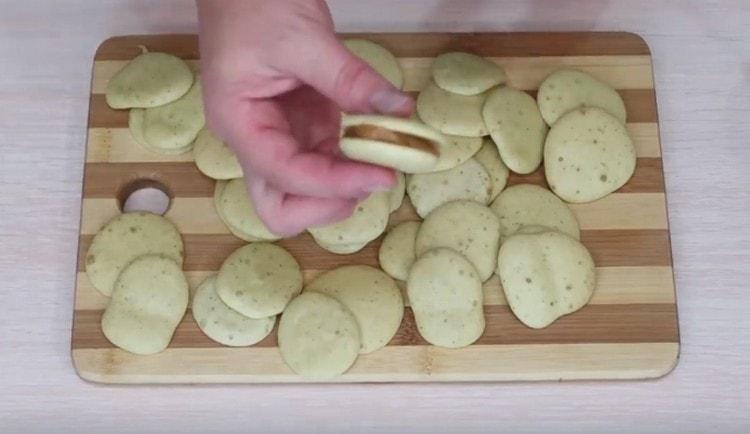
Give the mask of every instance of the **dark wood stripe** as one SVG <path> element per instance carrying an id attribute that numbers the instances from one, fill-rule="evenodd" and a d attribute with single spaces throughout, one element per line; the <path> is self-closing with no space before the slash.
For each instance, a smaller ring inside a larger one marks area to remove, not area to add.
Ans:
<path id="1" fill-rule="evenodd" d="M 414 57 L 418 56 L 431 57 L 447 51 L 465 51 L 485 56 L 517 56 L 521 57 L 544 56 L 609 55 L 650 55 L 649 47 L 641 37 L 632 33 L 618 32 L 520 32 L 518 33 L 343 33 L 338 35 L 342 38 L 365 38 L 383 45 L 398 57 Z M 195 59 L 199 57 L 197 35 L 178 34 L 180 35 L 147 35 L 119 36 L 108 39 L 99 46 L 95 56 L 95 60 L 128 60 L 141 53 L 139 45 L 143 45 L 151 51 L 169 52 L 185 59 Z"/>
<path id="2" fill-rule="evenodd" d="M 654 89 L 626 89 L 617 91 L 621 94 L 625 103 L 628 116 L 628 122 L 657 122 L 657 116 Z M 117 110 L 110 108 L 107 104 L 103 94 L 92 94 L 90 100 L 89 123 L 89 128 L 127 128 L 128 124 L 128 110 Z M 536 97 L 536 90 L 530 90 L 526 92 Z M 411 95 L 416 98 L 418 92 L 410 92 Z"/>
<path id="3" fill-rule="evenodd" d="M 163 187 L 171 197 L 213 197 L 215 181 L 201 173 L 193 162 L 142 162 L 138 163 L 86 163 L 84 169 L 83 198 L 106 198 L 119 197 L 122 191 L 127 190 L 129 185 L 146 180 L 154 181 Z"/>
<path id="4" fill-rule="evenodd" d="M 667 230 L 586 230 L 581 232 L 581 241 L 590 251 L 597 266 L 671 266 L 671 252 Z M 311 236 L 305 233 L 296 237 L 279 241 L 278 244 L 286 249 L 299 261 L 302 268 L 308 270 L 326 270 L 349 264 L 361 264 L 378 266 L 378 252 L 381 240 L 377 239 L 355 254 L 347 255 L 339 255 L 328 252 L 317 246 Z M 218 270 L 225 258 L 235 250 L 247 243 L 231 235 L 227 234 L 183 234 L 186 255 L 184 265 L 185 271 L 205 271 Z M 81 235 L 79 241 L 78 271 L 84 271 L 84 258 L 94 235 Z"/>
<path id="5" fill-rule="evenodd" d="M 151 181 L 160 182 L 172 197 L 212 197 L 214 192 L 214 181 L 202 174 L 192 162 L 152 162 L 130 163 L 109 163 L 98 162 L 85 164 L 83 198 L 104 198 L 119 197 L 124 189 L 134 182 Z M 625 193 L 659 193 L 665 190 L 661 158 L 639 158 L 634 175 L 618 192 Z M 547 187 L 542 167 L 534 173 L 527 175 L 511 174 L 508 183 L 512 185 L 520 183 L 530 183 Z"/>
<path id="6" fill-rule="evenodd" d="M 571 315 L 563 317 L 545 329 L 537 330 L 526 327 L 515 317 L 507 306 L 485 306 L 486 330 L 475 344 L 483 345 L 606 343 L 678 342 L 675 304 L 625 304 L 621 305 L 590 305 Z M 113 347 L 101 331 L 100 322 L 102 311 L 83 310 L 75 312 L 72 342 L 73 349 Z M 203 335 L 189 312 L 176 330 L 170 348 L 206 348 L 223 346 Z M 418 332 L 412 310 L 405 307 L 404 319 L 398 331 L 389 344 L 393 346 L 410 345 L 428 345 Z M 275 329 L 270 335 L 255 346 L 259 347 L 277 347 L 276 333 Z"/>

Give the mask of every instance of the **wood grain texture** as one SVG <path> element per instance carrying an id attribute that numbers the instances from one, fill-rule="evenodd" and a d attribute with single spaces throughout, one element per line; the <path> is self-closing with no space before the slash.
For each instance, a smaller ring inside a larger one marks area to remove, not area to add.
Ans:
<path id="1" fill-rule="evenodd" d="M 402 432 L 419 434 L 511 432 L 524 433 L 732 433 L 749 431 L 750 340 L 749 290 L 750 236 L 745 220 L 750 211 L 750 161 L 747 82 L 750 10 L 745 0 L 698 2 L 659 2 L 640 0 L 617 2 L 513 0 L 384 0 L 374 1 L 328 0 L 338 29 L 349 31 L 521 31 L 621 29 L 641 33 L 652 47 L 676 280 L 679 289 L 680 361 L 673 373 L 654 381 L 600 381 L 462 384 L 230 385 L 193 386 L 171 385 L 93 385 L 77 377 L 69 352 L 73 289 L 92 54 L 102 40 L 113 34 L 196 32 L 195 2 L 180 0 L 145 2 L 138 0 L 71 0 L 63 2 L 5 1 L 0 16 L 0 231 L 3 313 L 0 317 L 0 431 L 11 433 L 237 433 L 241 432 L 288 433 L 320 432 L 376 434 Z M 576 344 L 568 346 L 501 346 L 488 361 L 471 352 L 437 352 L 442 363 L 432 364 L 433 376 L 450 377 L 466 359 L 475 359 L 498 380 L 542 379 L 559 370 L 559 359 L 574 358 L 564 377 L 586 379 L 655 376 L 672 368 L 659 362 L 678 352 L 675 344 Z M 122 382 L 124 377 L 144 383 L 169 381 L 155 369 L 167 363 L 194 382 L 259 381 L 245 362 L 248 351 L 216 348 L 217 357 L 204 357 L 202 350 L 180 349 L 147 358 L 94 350 L 76 351 L 75 362 L 84 377 L 93 381 Z M 361 379 L 363 369 L 404 378 L 416 374 L 397 370 L 402 360 L 427 359 L 433 350 L 397 346 L 357 368 Z M 287 376 L 274 348 L 263 355 L 265 375 Z M 99 377 L 91 368 L 111 357 L 119 363 Z M 613 355 L 602 364 L 601 353 Z"/>
<path id="2" fill-rule="evenodd" d="M 487 326 L 475 348 L 528 345 L 679 343 L 663 174 L 651 64 L 647 50 L 636 36 L 625 34 L 579 34 L 549 35 L 510 34 L 402 35 L 371 35 L 394 50 L 407 74 L 407 90 L 414 93 L 428 81 L 431 59 L 436 53 L 457 48 L 485 55 L 509 69 L 510 79 L 533 96 L 544 75 L 559 67 L 583 65 L 596 68 L 600 78 L 615 81 L 626 105 L 638 155 L 637 167 L 632 179 L 615 194 L 603 200 L 572 207 L 582 223 L 581 239 L 593 256 L 602 279 L 594 303 L 540 331 L 527 328 L 515 318 L 505 302 L 497 277 L 485 284 L 485 315 Z M 225 258 L 244 243 L 229 233 L 213 209 L 214 181 L 199 173 L 189 154 L 178 156 L 157 156 L 135 145 L 127 130 L 127 112 L 109 109 L 101 92 L 110 78 L 141 43 L 153 51 L 168 51 L 190 60 L 192 66 L 197 68 L 195 42 L 189 35 L 114 38 L 103 43 L 95 57 L 89 116 L 89 136 L 84 176 L 76 303 L 73 325 L 72 352 L 97 350 L 118 353 L 101 332 L 100 319 L 107 300 L 95 292 L 85 278 L 82 259 L 99 227 L 118 213 L 125 193 L 146 180 L 161 186 L 173 200 L 167 214 L 183 234 L 186 255 L 184 265 L 194 287 L 198 280 L 217 270 Z M 277 242 L 297 258 L 308 279 L 322 271 L 349 264 L 378 266 L 377 255 L 380 238 L 353 255 L 336 255 L 320 249 L 308 234 Z M 188 312 L 176 331 L 170 349 L 214 349 L 222 347 L 203 335 Z M 429 346 L 419 335 L 408 302 L 403 323 L 388 347 Z M 530 183 L 546 186 L 542 169 L 526 176 L 512 175 L 507 184 Z M 408 200 L 393 215 L 390 224 L 418 218 Z M 487 380 L 473 362 L 463 366 L 467 376 L 454 379 Z M 259 351 L 277 346 L 274 333 L 251 349 Z M 174 367 L 163 364 L 161 375 L 174 371 Z M 100 370 L 115 370 L 110 360 Z M 175 374 L 173 381 L 188 381 L 185 377 Z M 623 271 L 637 274 L 624 277 Z M 550 378 L 566 378 L 558 373 Z"/>

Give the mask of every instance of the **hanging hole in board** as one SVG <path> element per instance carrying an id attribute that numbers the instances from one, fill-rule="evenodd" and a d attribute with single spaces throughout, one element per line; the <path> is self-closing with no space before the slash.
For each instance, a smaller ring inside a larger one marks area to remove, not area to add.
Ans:
<path id="1" fill-rule="evenodd" d="M 148 179 L 139 179 L 128 184 L 118 193 L 118 206 L 122 212 L 133 212 L 144 211 L 159 215 L 163 215 L 169 210 L 171 203 L 171 195 L 167 187 L 160 182 Z"/>

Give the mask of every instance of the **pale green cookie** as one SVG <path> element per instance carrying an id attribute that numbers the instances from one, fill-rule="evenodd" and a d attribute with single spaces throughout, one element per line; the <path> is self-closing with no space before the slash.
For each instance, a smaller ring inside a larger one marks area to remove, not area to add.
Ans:
<path id="1" fill-rule="evenodd" d="M 536 170 L 542 161 L 544 140 L 548 129 L 533 98 L 525 92 L 507 87 L 501 87 L 491 91 L 483 108 L 484 121 L 505 165 L 514 172 L 522 174 L 527 174 Z"/>
<path id="2" fill-rule="evenodd" d="M 576 239 L 580 238 L 579 225 L 571 209 L 561 200 L 547 189 L 531 184 L 519 184 L 506 188 L 489 207 L 500 217 L 501 235 L 503 239 L 517 232 L 523 227 L 532 226 L 540 226 L 564 233 Z"/>
<path id="3" fill-rule="evenodd" d="M 450 348 L 458 348 L 467 346 L 475 342 L 485 330 L 485 320 L 483 310 L 483 300 L 482 283 L 474 267 L 464 256 L 449 248 L 437 248 L 425 252 L 413 265 L 407 281 L 407 293 L 420 335 L 432 345 Z"/>
<path id="4" fill-rule="evenodd" d="M 345 244 L 365 244 L 373 240 L 382 234 L 386 227 L 390 213 L 389 192 L 379 192 L 372 194 L 366 199 L 358 204 L 351 216 L 341 221 L 326 226 L 309 228 L 308 230 L 314 238 L 322 247 Z"/>
<path id="5" fill-rule="evenodd" d="M 404 305 L 400 289 L 390 277 L 376 268 L 364 265 L 350 265 L 340 267 L 326 272 L 318 276 L 305 287 L 305 291 L 313 291 L 331 296 L 346 306 L 354 315 L 360 328 L 361 338 L 361 354 L 369 353 L 385 346 L 393 337 L 400 326 L 403 315 Z"/>
<path id="6" fill-rule="evenodd" d="M 624 185 L 634 173 L 636 162 L 636 152 L 625 126 L 604 110 L 596 108 L 582 108 L 568 113 L 558 120 L 550 131 L 545 144 L 545 176 L 552 191 L 567 202 L 581 203 L 597 200 L 615 191 Z"/>
<path id="7" fill-rule="evenodd" d="M 231 231 L 238 237 L 248 241 L 255 241 L 259 240 L 270 241 L 278 240 L 280 237 L 269 231 L 257 214 L 249 197 L 243 178 L 237 178 L 226 182 L 215 190 L 217 211 L 220 216 Z"/>
<path id="8" fill-rule="evenodd" d="M 197 167 L 205 175 L 214 179 L 221 180 L 239 178 L 243 177 L 243 172 L 241 167 L 237 158 L 231 149 L 214 135 L 207 128 L 203 128 L 199 133 L 193 144 L 193 156 Z"/>
<path id="9" fill-rule="evenodd" d="M 389 51 L 383 47 L 371 41 L 362 39 L 348 39 L 343 41 L 344 45 L 354 54 L 372 67 L 377 72 L 397 88 L 402 89 L 404 80 L 401 68 L 395 56 Z"/>
<path id="10" fill-rule="evenodd" d="M 406 280 L 410 269 L 413 263 L 416 259 L 415 246 L 416 236 L 421 223 L 417 221 L 407 221 L 398 224 L 390 229 L 385 236 L 381 244 L 379 251 L 379 263 L 382 269 L 392 277 L 401 280 Z"/>
<path id="11" fill-rule="evenodd" d="M 118 215 L 104 225 L 94 237 L 86 255 L 86 273 L 93 286 L 103 294 L 109 296 L 112 291 L 115 281 L 125 266 L 137 257 L 150 254 L 156 254 L 168 257 L 179 265 L 183 262 L 184 252 L 183 243 L 180 234 L 174 225 L 164 217 L 146 212 L 133 212 Z"/>
<path id="12" fill-rule="evenodd" d="M 103 333 L 108 340 L 118 347 L 132 353 L 146 355 L 158 353 L 167 348 L 177 326 L 184 316 L 188 303 L 189 292 L 188 283 L 180 266 L 168 257 L 156 255 L 145 255 L 137 258 L 128 264 L 119 275 L 115 283 L 110 301 L 102 316 L 101 323 Z"/>
<path id="13" fill-rule="evenodd" d="M 200 82 L 197 78 L 188 92 L 177 100 L 165 105 L 146 109 L 143 121 L 143 135 L 145 142 L 153 148 L 157 148 L 166 152 L 182 149 L 190 149 L 192 143 L 205 124 Z"/>
<path id="14" fill-rule="evenodd" d="M 429 125 L 446 134 L 464 136 L 479 137 L 487 135 L 488 131 L 482 116 L 482 110 L 486 97 L 484 93 L 478 95 L 468 96 L 452 93 L 444 90 L 431 81 L 420 93 L 417 99 L 416 107 L 419 118 Z"/>
<path id="15" fill-rule="evenodd" d="M 285 362 L 295 373 L 314 380 L 331 379 L 346 372 L 356 360 L 361 348 L 360 330 L 355 316 L 347 307 L 332 297 L 316 292 L 306 291 L 290 302 L 281 317 L 278 330 L 278 341 L 280 353 Z"/>
<path id="16" fill-rule="evenodd" d="M 491 139 L 485 138 L 482 146 L 474 157 L 484 168 L 490 176 L 492 187 L 490 195 L 490 200 L 494 200 L 502 191 L 506 186 L 509 175 L 509 170 L 502 160 L 494 143 Z"/>
<path id="17" fill-rule="evenodd" d="M 109 106 L 116 109 L 121 109 L 134 107 L 145 108 L 161 106 L 176 100 L 185 94 L 190 88 L 194 81 L 194 77 L 188 65 L 182 60 L 172 55 L 164 53 L 146 52 L 136 57 L 111 78 L 107 85 L 105 98 Z"/>
<path id="18" fill-rule="evenodd" d="M 490 278 L 496 266 L 496 254 L 498 250 L 500 235 L 500 227 L 499 218 L 486 206 L 473 201 L 461 200 L 445 203 L 437 208 L 426 217 L 418 231 L 415 243 L 417 258 L 432 248 L 445 247 L 455 250 L 463 255 L 475 266 L 481 281 L 485 281 Z"/>
<path id="19" fill-rule="evenodd" d="M 217 294 L 226 305 L 245 316 L 258 319 L 266 318 L 280 313 L 291 299 L 301 291 L 303 282 L 302 274 L 298 263 L 284 248 L 268 243 L 251 243 L 236 250 L 224 262 L 219 271 L 216 282 Z"/>
<path id="20" fill-rule="evenodd" d="M 572 110 L 583 107 L 597 107 L 603 109 L 624 124 L 626 120 L 626 109 L 622 98 L 614 88 L 588 74 L 577 70 L 563 69 L 550 74 L 540 85 L 537 98 L 542 117 L 549 125 L 553 125 L 560 117 Z"/>
<path id="21" fill-rule="evenodd" d="M 516 317 L 529 327 L 542 328 L 549 325 L 561 316 L 574 312 L 587 304 L 593 293 L 596 283 L 596 274 L 593 259 L 585 247 L 573 238 L 555 231 L 530 234 L 516 234 L 507 239 L 500 248 L 497 269 L 507 301 Z"/>
<path id="22" fill-rule="evenodd" d="M 506 74 L 500 66 L 482 57 L 463 52 L 450 52 L 439 55 L 434 61 L 431 68 L 434 81 L 441 88 L 450 92 L 463 95 L 477 95 L 506 81 Z"/>
<path id="23" fill-rule="evenodd" d="M 275 316 L 258 319 L 249 318 L 228 307 L 219 297 L 215 289 L 216 275 L 211 275 L 202 282 L 193 296 L 191 311 L 194 318 L 199 327 L 210 339 L 227 346 L 248 346 L 259 342 L 271 333 L 276 320 Z"/>
<path id="24" fill-rule="evenodd" d="M 445 171 L 423 174 L 411 175 L 407 181 L 407 192 L 418 214 L 424 218 L 434 209 L 447 202 L 460 199 L 472 200 L 484 204 L 489 203 L 492 186 L 492 182 L 489 175 L 483 166 L 474 159 L 469 159 L 465 163 Z"/>

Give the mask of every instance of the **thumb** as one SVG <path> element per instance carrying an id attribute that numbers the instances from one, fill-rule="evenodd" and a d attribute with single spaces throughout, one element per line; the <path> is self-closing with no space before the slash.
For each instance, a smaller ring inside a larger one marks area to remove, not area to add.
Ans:
<path id="1" fill-rule="evenodd" d="M 290 73 L 294 73 L 300 79 L 337 103 L 342 111 L 358 113 L 378 113 L 405 116 L 410 115 L 415 107 L 413 99 L 396 88 L 365 62 L 353 54 L 339 41 L 332 35 L 315 38 L 309 56 L 297 56 L 295 60 L 291 60 Z"/>

